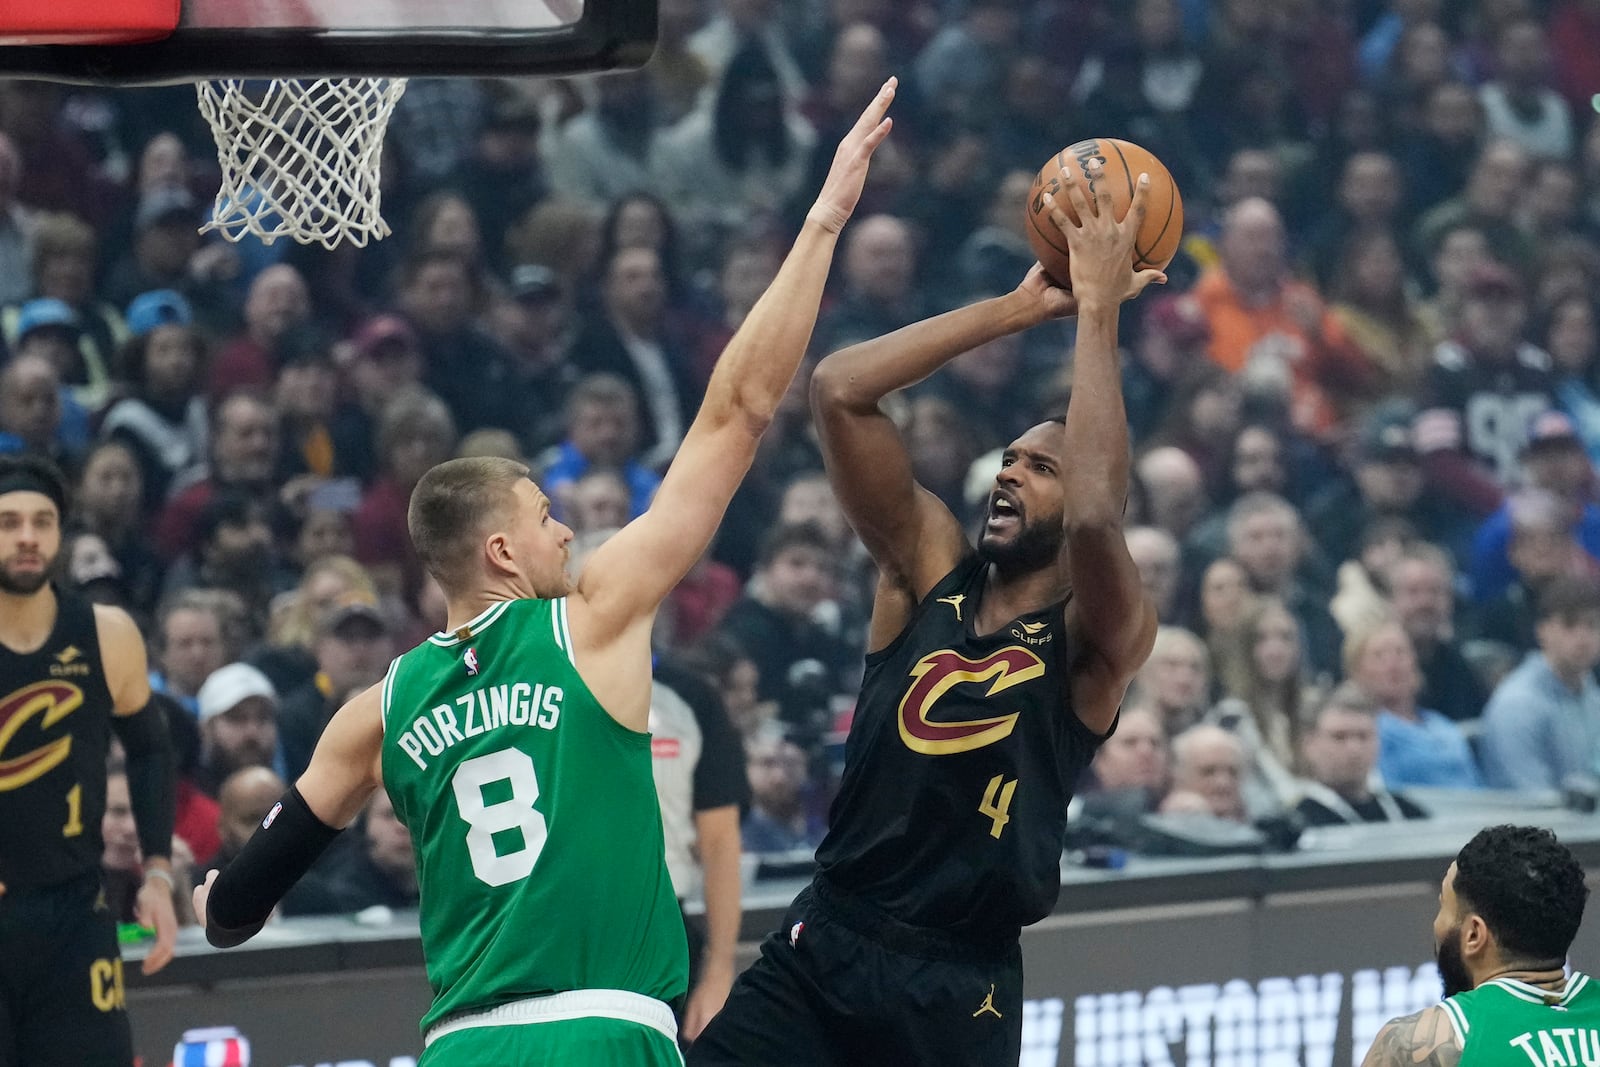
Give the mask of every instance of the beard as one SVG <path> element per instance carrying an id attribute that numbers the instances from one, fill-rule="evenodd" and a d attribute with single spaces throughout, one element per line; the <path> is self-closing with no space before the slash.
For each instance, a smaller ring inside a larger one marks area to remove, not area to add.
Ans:
<path id="1" fill-rule="evenodd" d="M 0 562 L 0 592 L 16 596 L 30 596 L 39 592 L 50 580 L 56 560 L 52 558 L 43 561 L 43 565 L 37 572 L 17 573 L 7 564 Z"/>
<path id="2" fill-rule="evenodd" d="M 1024 521 L 1015 536 L 1008 541 L 999 540 L 986 534 L 981 534 L 978 542 L 978 555 L 983 562 L 995 565 L 1002 573 L 1028 573 L 1055 566 L 1059 560 L 1064 542 L 1063 518 L 1060 514 L 1036 522 Z"/>
<path id="3" fill-rule="evenodd" d="M 1471 991 L 1475 986 L 1462 957 L 1461 948 L 1461 929 L 1457 927 L 1449 931 L 1436 947 L 1436 963 L 1443 987 L 1444 998 Z"/>

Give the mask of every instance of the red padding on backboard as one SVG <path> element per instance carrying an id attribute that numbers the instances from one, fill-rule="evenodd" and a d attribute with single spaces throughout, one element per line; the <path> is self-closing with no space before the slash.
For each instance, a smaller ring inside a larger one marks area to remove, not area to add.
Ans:
<path id="1" fill-rule="evenodd" d="M 77 45 L 134 43 L 154 40 L 167 36 L 177 28 L 180 12 L 180 0 L 8 0 L 0 6 L 0 46 L 59 44 Z"/>

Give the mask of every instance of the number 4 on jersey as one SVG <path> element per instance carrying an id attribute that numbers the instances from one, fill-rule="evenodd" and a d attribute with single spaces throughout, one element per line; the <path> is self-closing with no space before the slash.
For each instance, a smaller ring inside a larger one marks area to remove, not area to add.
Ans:
<path id="1" fill-rule="evenodd" d="M 1010 821 L 1009 811 L 1018 782 L 1017 778 L 1005 783 L 1003 775 L 997 774 L 988 782 L 983 799 L 978 808 L 979 813 L 993 819 L 990 835 L 996 839 L 1000 838 L 1004 827 Z"/>

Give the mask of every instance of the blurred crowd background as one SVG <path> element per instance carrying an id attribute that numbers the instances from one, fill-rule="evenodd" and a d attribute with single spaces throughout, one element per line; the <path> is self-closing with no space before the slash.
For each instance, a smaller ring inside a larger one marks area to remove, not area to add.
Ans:
<path id="1" fill-rule="evenodd" d="M 1184 191 L 1187 236 L 1169 279 L 1124 314 L 1124 391 L 1137 454 L 1126 536 L 1164 626 L 1079 802 L 1097 840 L 1145 812 L 1195 813 L 1247 825 L 1293 813 L 1313 824 L 1422 817 L 1407 788 L 1554 790 L 1593 798 L 1600 763 L 1600 502 L 1600 304 L 1600 0 L 661 0 L 661 46 L 644 71 L 568 81 L 413 81 L 391 124 L 383 165 L 384 210 L 395 235 L 364 249 L 226 243 L 199 233 L 216 186 L 215 151 L 188 86 L 116 92 L 15 81 L 0 85 L 0 447 L 53 456 L 78 485 L 62 580 L 129 609 L 144 626 L 186 765 L 179 833 L 198 867 L 226 858 L 305 762 L 331 711 L 443 620 L 443 602 L 408 547 L 405 502 L 422 471 L 453 455 L 523 457 L 577 534 L 576 560 L 649 503 L 723 345 L 774 274 L 844 132 L 888 74 L 901 77 L 893 130 L 843 240 L 813 343 L 814 357 L 1011 287 L 1032 264 L 1021 222 L 1032 175 L 1060 147 L 1088 136 L 1126 137 L 1156 152 Z M 710 553 L 667 603 L 657 634 L 662 657 L 706 679 L 745 747 L 747 850 L 804 855 L 820 838 L 859 679 L 873 573 L 822 476 L 801 375 Z M 1072 385 L 1072 326 L 1061 322 L 967 354 L 892 402 L 921 483 L 976 525 L 1007 440 L 1062 409 Z M 345 850 L 288 907 L 309 912 L 415 901 L 407 837 L 380 796 Z M 114 778 L 107 867 L 135 870 L 138 847 Z"/>

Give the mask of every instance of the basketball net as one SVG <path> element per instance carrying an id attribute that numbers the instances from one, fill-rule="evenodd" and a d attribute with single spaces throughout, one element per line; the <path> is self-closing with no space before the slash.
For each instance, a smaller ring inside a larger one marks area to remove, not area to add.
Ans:
<path id="1" fill-rule="evenodd" d="M 251 234 L 270 244 L 281 236 L 331 249 L 344 242 L 360 247 L 391 232 L 381 216 L 380 163 L 387 123 L 407 84 L 404 78 L 344 78 L 321 80 L 224 80 L 197 84 L 199 108 L 214 133 L 222 177 L 211 220 L 201 229 L 218 232 L 233 242 Z"/>

